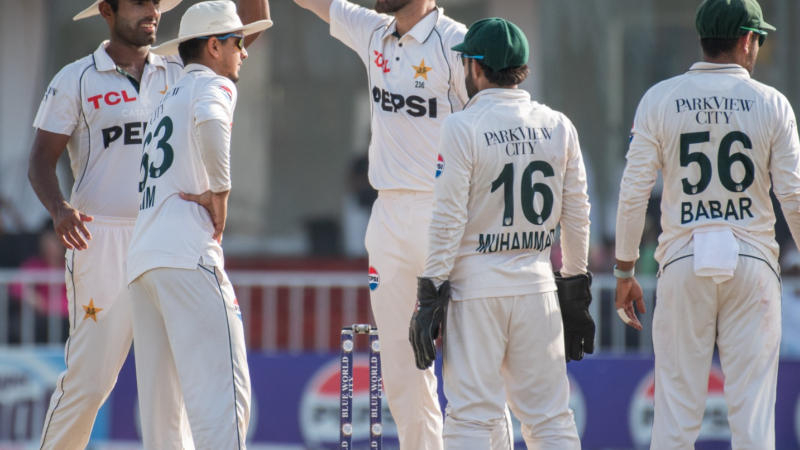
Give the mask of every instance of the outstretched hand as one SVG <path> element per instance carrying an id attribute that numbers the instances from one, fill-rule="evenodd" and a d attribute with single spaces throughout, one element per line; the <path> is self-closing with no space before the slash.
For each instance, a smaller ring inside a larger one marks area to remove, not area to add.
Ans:
<path id="1" fill-rule="evenodd" d="M 72 207 L 69 203 L 63 202 L 56 210 L 52 217 L 54 225 L 54 230 L 58 236 L 62 244 L 68 249 L 84 250 L 88 248 L 87 240 L 91 240 L 92 236 L 84 222 L 91 222 L 93 217 L 85 214 Z"/>
<path id="2" fill-rule="evenodd" d="M 214 228 L 213 239 L 221 243 L 223 233 L 226 221 L 227 213 L 227 201 L 230 191 L 226 191 L 219 193 L 213 193 L 210 189 L 200 194 L 191 194 L 182 192 L 179 194 L 181 199 L 197 203 L 205 208 L 209 214 Z"/>
<path id="3" fill-rule="evenodd" d="M 643 299 L 643 292 L 641 287 L 635 277 L 629 278 L 618 278 L 616 288 L 615 304 L 619 317 L 628 325 L 637 330 L 642 331 L 642 325 L 635 312 L 635 308 L 641 314 L 647 313 Z"/>

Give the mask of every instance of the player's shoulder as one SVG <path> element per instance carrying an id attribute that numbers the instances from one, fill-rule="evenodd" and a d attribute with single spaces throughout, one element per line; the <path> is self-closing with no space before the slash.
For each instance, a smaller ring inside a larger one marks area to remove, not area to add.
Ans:
<path id="1" fill-rule="evenodd" d="M 355 20 L 362 25 L 374 27 L 386 26 L 394 20 L 393 17 L 387 14 L 377 12 L 373 9 L 368 8 L 347 0 L 333 0 L 330 8 L 331 19 L 341 18 L 347 18 L 351 20 Z"/>
<path id="2" fill-rule="evenodd" d="M 462 23 L 444 14 L 444 10 L 440 10 L 438 19 L 434 29 L 440 35 L 447 50 L 450 50 L 451 47 L 462 42 L 468 28 Z"/>
<path id="3" fill-rule="evenodd" d="M 687 73 L 682 73 L 663 80 L 656 83 L 646 91 L 643 97 L 649 97 L 647 98 L 657 99 L 668 96 L 671 93 L 682 86 L 687 81 L 689 76 Z"/>
<path id="4" fill-rule="evenodd" d="M 230 103 L 235 103 L 238 93 L 235 83 L 228 78 L 209 71 L 204 71 L 202 74 L 198 75 L 197 85 L 195 92 L 206 93 L 216 98 L 224 100 Z"/>
<path id="5" fill-rule="evenodd" d="M 463 110 L 457 111 L 449 115 L 442 121 L 442 129 L 455 130 L 459 129 L 464 130 L 473 128 L 475 123 L 477 123 L 482 112 L 481 108 L 468 108 Z"/>
<path id="6" fill-rule="evenodd" d="M 89 54 L 70 63 L 62 67 L 53 78 L 53 84 L 60 82 L 69 82 L 78 80 L 87 72 L 96 68 L 93 54 Z"/>
<path id="7" fill-rule="evenodd" d="M 152 61 L 156 62 L 164 66 L 166 70 L 170 73 L 177 72 L 182 72 L 185 66 L 179 56 L 175 55 L 161 55 L 150 53 L 150 58 L 152 58 Z"/>
<path id="8" fill-rule="evenodd" d="M 689 79 L 688 73 L 683 73 L 663 80 L 656 83 L 646 90 L 639 101 L 638 111 L 655 109 L 659 109 L 662 104 L 670 100 L 675 92 L 681 89 Z"/>
<path id="9" fill-rule="evenodd" d="M 766 104 L 773 104 L 776 106 L 782 106 L 789 105 L 789 102 L 785 95 L 776 88 L 754 79 L 750 78 L 745 82 L 754 92 L 754 93 L 762 98 Z"/>

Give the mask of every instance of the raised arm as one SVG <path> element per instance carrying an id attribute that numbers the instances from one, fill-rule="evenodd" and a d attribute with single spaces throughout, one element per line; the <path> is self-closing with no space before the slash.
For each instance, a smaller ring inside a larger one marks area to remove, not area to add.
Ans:
<path id="1" fill-rule="evenodd" d="M 56 167 L 58 160 L 63 152 L 70 137 L 66 135 L 59 134 L 37 129 L 30 155 L 28 176 L 31 184 L 40 201 L 50 214 L 54 224 L 54 228 L 62 244 L 69 249 L 76 249 L 80 250 L 88 248 L 86 240 L 91 239 L 91 235 L 83 222 L 91 221 L 92 217 L 82 213 L 71 206 L 64 198 L 60 190 L 56 172 Z"/>
<path id="2" fill-rule="evenodd" d="M 248 24 L 260 20 L 271 19 L 268 0 L 240 0 L 238 7 L 238 14 L 243 24 Z M 260 32 L 251 35 L 245 38 L 245 45 L 246 47 L 253 43 L 261 34 Z"/>
<path id="3" fill-rule="evenodd" d="M 315 13 L 319 17 L 327 23 L 330 23 L 330 8 L 333 0 L 294 0 L 296 4 Z"/>

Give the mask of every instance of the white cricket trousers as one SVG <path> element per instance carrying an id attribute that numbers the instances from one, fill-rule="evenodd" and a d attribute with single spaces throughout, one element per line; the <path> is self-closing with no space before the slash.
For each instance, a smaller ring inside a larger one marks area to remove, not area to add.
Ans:
<path id="1" fill-rule="evenodd" d="M 566 369 L 563 327 L 558 300 L 555 291 L 532 295 L 451 301 L 448 307 L 444 343 L 444 391 L 448 400 L 444 430 L 444 443 L 447 450 L 484 450 L 492 447 L 492 429 L 503 422 L 506 401 L 522 425 L 522 433 L 528 450 L 541 449 L 564 450 L 581 449 L 573 414 L 568 405 L 570 392 Z"/>
<path id="2" fill-rule="evenodd" d="M 144 449 L 162 450 L 164 441 L 175 438 L 179 418 L 168 412 L 175 410 L 174 404 L 185 404 L 194 444 L 198 450 L 244 450 L 250 416 L 250 381 L 241 315 L 232 286 L 224 270 L 212 266 L 198 265 L 196 269 L 158 268 L 147 271 L 131 283 L 136 370 Z M 169 386 L 169 394 L 165 394 L 160 385 Z M 159 422 L 167 422 L 171 427 L 159 426 Z"/>
<path id="3" fill-rule="evenodd" d="M 775 449 L 775 403 L 781 329 L 780 304 L 780 283 L 777 275 L 763 257 L 750 246 L 739 240 L 740 254 L 734 277 L 717 285 L 710 277 L 699 277 L 694 274 L 692 255 L 665 264 L 657 284 L 657 300 L 653 320 L 653 340 L 655 355 L 655 402 L 651 449 L 692 449 L 699 434 L 706 401 L 709 372 L 715 343 L 718 347 L 721 366 L 724 376 L 724 394 L 728 409 L 728 419 L 732 434 L 732 449 Z"/>
<path id="4" fill-rule="evenodd" d="M 388 405 L 395 421 L 402 450 L 443 450 L 442 433 L 442 416 L 437 393 L 437 381 L 433 367 L 423 371 L 416 368 L 412 347 L 408 339 L 408 329 L 416 302 L 417 277 L 423 273 L 428 244 L 428 227 L 432 216 L 433 194 L 429 192 L 382 190 L 373 205 L 365 239 L 370 264 L 379 274 L 379 286 L 370 292 L 371 305 L 381 341 L 381 363 L 383 382 Z M 506 423 L 495 427 L 494 442 L 499 444 L 492 449 L 506 450 L 514 438 L 510 431 L 510 416 L 506 415 Z"/>
<path id="5" fill-rule="evenodd" d="M 134 220 L 94 216 L 94 220 L 86 224 L 92 235 L 86 250 L 66 252 L 66 283 L 69 311 L 70 333 L 65 346 L 65 371 L 60 374 L 45 418 L 40 445 L 40 449 L 68 450 L 83 449 L 87 446 L 97 413 L 116 383 L 117 377 L 130 349 L 132 338 L 132 328 L 130 302 L 125 281 L 125 262 L 134 224 Z M 165 444 L 162 449 L 192 448 L 187 423 L 184 418 L 182 431 L 186 445 L 182 447 L 179 435 L 173 445 Z"/>

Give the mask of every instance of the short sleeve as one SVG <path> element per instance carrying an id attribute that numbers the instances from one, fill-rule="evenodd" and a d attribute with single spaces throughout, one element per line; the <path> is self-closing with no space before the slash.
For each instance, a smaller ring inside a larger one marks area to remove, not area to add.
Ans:
<path id="1" fill-rule="evenodd" d="M 194 112 L 195 116 L 195 122 L 197 124 L 210 120 L 217 120 L 226 123 L 232 123 L 234 110 L 237 97 L 237 89 L 233 82 L 226 78 L 222 77 L 215 77 L 204 86 L 196 99 Z"/>
<path id="2" fill-rule="evenodd" d="M 355 51 L 361 57 L 365 64 L 367 63 L 370 38 L 373 32 L 390 21 L 390 17 L 352 3 L 346 0 L 333 0 L 330 9 L 330 34 Z"/>
<path id="3" fill-rule="evenodd" d="M 453 89 L 454 105 L 458 104 L 459 106 L 456 111 L 463 109 L 463 106 L 469 101 L 469 97 L 466 88 L 464 66 L 461 60 L 459 53 L 449 49 L 463 41 L 466 31 L 465 27 L 459 25 L 458 29 L 452 34 L 448 47 L 448 57 L 451 62 L 452 70 L 452 78 L 451 82 Z"/>
<path id="4" fill-rule="evenodd" d="M 80 115 L 81 104 L 80 99 L 80 78 L 73 75 L 75 65 L 69 65 L 61 70 L 51 81 L 42 99 L 33 123 L 33 127 L 54 133 L 65 135 L 71 135 L 77 126 Z"/>

